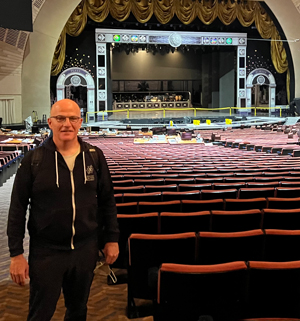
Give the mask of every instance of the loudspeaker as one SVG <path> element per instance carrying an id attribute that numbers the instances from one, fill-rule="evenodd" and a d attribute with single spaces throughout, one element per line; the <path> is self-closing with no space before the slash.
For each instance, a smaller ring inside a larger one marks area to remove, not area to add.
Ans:
<path id="1" fill-rule="evenodd" d="M 39 133 L 39 127 L 37 126 L 32 126 L 31 131 L 31 132 L 35 134 L 38 133 Z"/>
<path id="2" fill-rule="evenodd" d="M 32 18 L 32 0 L 0 0 L 0 27 L 4 28 L 20 30 L 32 32 L 33 31 Z"/>

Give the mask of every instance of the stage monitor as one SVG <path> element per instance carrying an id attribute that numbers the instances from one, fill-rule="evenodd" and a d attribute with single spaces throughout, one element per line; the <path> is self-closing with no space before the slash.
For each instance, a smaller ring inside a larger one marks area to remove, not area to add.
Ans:
<path id="1" fill-rule="evenodd" d="M 37 126 L 32 126 L 31 131 L 34 135 L 35 134 L 39 133 L 39 127 Z"/>
<path id="2" fill-rule="evenodd" d="M 4 28 L 20 30 L 32 32 L 33 31 L 32 16 L 32 0 L 0 0 L 0 27 Z"/>

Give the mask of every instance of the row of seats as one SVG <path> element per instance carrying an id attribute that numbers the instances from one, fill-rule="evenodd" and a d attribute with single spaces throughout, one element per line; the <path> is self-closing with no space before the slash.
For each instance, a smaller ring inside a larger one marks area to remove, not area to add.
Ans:
<path id="1" fill-rule="evenodd" d="M 112 176 L 113 180 L 127 179 L 131 177 L 138 178 L 143 178 L 143 175 L 149 175 L 145 177 L 165 177 L 163 178 L 189 177 L 197 179 L 198 178 L 218 178 L 223 180 L 227 177 L 265 176 L 269 177 L 270 176 L 282 177 L 283 176 L 295 176 L 299 177 L 300 173 L 299 168 L 294 167 L 287 171 L 266 171 L 263 169 L 258 168 L 258 170 L 244 171 L 234 171 L 234 169 L 230 169 L 225 171 L 220 171 L 213 169 L 209 170 L 205 169 L 199 169 L 183 170 L 179 169 L 173 170 L 166 170 L 162 169 L 158 170 L 146 169 L 138 171 L 136 170 L 128 170 L 124 169 L 117 171 L 110 171 Z M 162 174 L 159 176 L 153 175 L 155 174 Z"/>
<path id="2" fill-rule="evenodd" d="M 254 177 L 256 176 L 228 177 L 223 178 L 221 177 L 201 178 L 185 177 L 181 177 L 171 176 L 167 177 L 164 175 L 157 174 L 155 175 L 143 175 L 137 176 L 129 175 L 119 180 L 113 180 L 113 185 L 116 187 L 124 187 L 146 185 L 150 185 L 187 184 L 193 185 L 198 184 L 214 184 L 214 186 L 219 186 L 217 184 L 223 184 L 240 183 L 244 184 L 249 183 L 268 183 L 276 185 L 278 183 L 279 185 L 291 183 L 300 181 L 300 176 L 280 176 L 268 177 L 260 176 Z"/>
<path id="3" fill-rule="evenodd" d="M 161 190 L 159 186 L 151 187 L 147 187 L 147 191 L 152 189 L 157 191 L 142 193 L 145 190 L 144 186 L 138 186 L 134 189 L 125 189 L 123 193 L 119 193 L 114 195 L 117 203 L 123 203 L 139 201 L 139 202 L 148 201 L 158 202 L 159 201 L 188 200 L 201 200 L 224 199 L 246 199 L 260 197 L 294 198 L 300 196 L 300 187 L 280 187 L 246 188 L 234 189 L 236 188 L 226 189 L 207 190 L 205 189 L 200 190 L 174 191 L 177 189 L 177 185 L 170 186 Z M 122 190 L 117 189 L 118 193 L 122 191 Z"/>
<path id="4" fill-rule="evenodd" d="M 158 272 L 158 282 L 157 308 L 154 317 L 155 321 L 175 320 L 196 321 L 201 320 L 200 316 L 206 315 L 203 320 L 225 321 L 247 320 L 252 321 L 286 321 L 299 320 L 300 316 L 299 304 L 300 298 L 299 284 L 300 280 L 300 261 L 296 261 L 280 263 L 276 262 L 259 262 L 255 261 L 245 262 L 240 261 L 208 266 L 199 265 L 195 266 L 163 263 Z M 207 319 L 208 314 L 212 319 Z"/>
<path id="5" fill-rule="evenodd" d="M 288 210 L 284 209 L 265 209 L 261 210 L 255 210 L 235 211 L 203 211 L 190 213 L 176 212 L 149 213 L 132 215 L 128 214 L 117 214 L 121 232 L 127 237 L 132 233 L 163 234 L 182 233 L 190 231 L 197 232 L 203 231 L 222 232 L 233 232 L 250 230 L 255 229 L 275 229 L 300 230 L 300 209 L 292 209 Z"/>
<path id="6" fill-rule="evenodd" d="M 182 200 L 155 202 L 139 202 L 117 203 L 117 214 L 138 214 L 154 212 L 193 212 L 219 210 L 234 211 L 239 211 L 255 209 L 259 209 L 261 210 L 266 208 L 275 209 L 296 209 L 300 208 L 300 198 L 273 198 L 275 197 L 266 198 L 260 197 L 262 198 L 244 199 L 224 199 L 202 200 Z"/>
<path id="7" fill-rule="evenodd" d="M 129 237 L 128 242 L 129 263 L 128 266 L 128 310 L 131 317 L 135 310 L 135 298 L 149 299 L 161 301 L 161 295 L 157 296 L 157 291 L 161 289 L 157 285 L 160 265 L 165 263 L 189 265 L 191 269 L 197 268 L 197 264 L 205 265 L 208 270 L 212 271 L 212 264 L 223 264 L 228 262 L 245 261 L 269 261 L 284 262 L 283 265 L 289 264 L 285 262 L 299 260 L 300 256 L 299 251 L 294 251 L 294 246 L 300 241 L 300 231 L 268 230 L 264 232 L 261 230 L 252 230 L 252 231 L 229 233 L 212 233 L 208 232 L 161 235 L 133 234 Z M 227 285 L 233 287 L 240 286 L 242 291 L 249 290 L 245 282 L 234 282 Z M 211 302 L 214 302 L 214 310 L 219 310 L 214 299 L 206 293 Z M 226 286 L 222 292 L 224 301 L 226 296 L 226 291 L 231 291 Z M 300 315 L 294 315 L 295 305 L 290 316 L 299 317 Z M 199 283 L 198 291 L 202 292 L 202 288 Z M 294 283 L 297 279 L 293 281 L 294 287 L 300 288 Z M 276 284 L 277 279 L 273 279 L 273 284 Z M 187 292 L 183 291 L 182 295 L 188 295 Z M 193 304 L 192 307 L 196 308 L 198 305 Z M 173 288 L 177 286 L 175 281 Z M 194 287 L 190 283 L 190 289 Z M 222 312 L 222 318 L 226 315 Z M 184 289 L 189 292 L 189 288 Z M 244 317 L 249 316 L 244 313 Z M 197 304 L 201 304 L 200 300 Z M 297 301 L 297 309 L 299 304 Z M 281 281 L 286 282 L 286 279 Z"/>
<path id="8" fill-rule="evenodd" d="M 0 151 L 0 172 L 4 170 L 5 168 L 9 166 L 14 162 L 20 157 L 20 153 L 19 155 L 18 151 Z"/>
<path id="9" fill-rule="evenodd" d="M 173 191 L 180 192 L 194 190 L 216 190 L 229 189 L 236 188 L 234 189 L 249 188 L 272 187 L 281 187 L 288 188 L 292 187 L 295 188 L 300 187 L 300 179 L 296 181 L 290 181 L 258 182 L 249 182 L 215 183 L 210 183 L 188 184 L 164 184 L 156 185 L 153 183 L 163 183 L 163 181 L 159 182 L 156 180 L 152 183 L 154 184 L 144 185 L 122 186 L 114 185 L 114 192 L 117 193 L 127 193 L 125 192 L 134 193 L 157 192 L 169 191 Z"/>

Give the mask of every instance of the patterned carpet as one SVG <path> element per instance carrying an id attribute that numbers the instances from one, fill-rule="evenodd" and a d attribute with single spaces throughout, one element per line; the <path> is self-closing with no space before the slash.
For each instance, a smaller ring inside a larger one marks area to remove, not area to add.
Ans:
<path id="1" fill-rule="evenodd" d="M 9 275 L 9 268 L 10 262 L 6 232 L 7 216 L 14 177 L 12 175 L 0 188 L 0 253 L 1 257 L 0 262 L 0 321 L 25 321 L 27 316 L 29 295 L 29 287 L 28 283 L 25 287 L 20 287 L 12 282 Z M 88 307 L 88 321 L 96 321 L 105 320 L 109 321 L 124 320 L 129 320 L 126 315 L 127 295 L 127 284 L 120 284 L 111 286 L 107 284 L 105 275 L 104 276 L 101 271 L 96 273 L 92 287 Z M 56 311 L 52 319 L 54 321 L 62 321 L 65 312 L 63 296 L 61 296 L 57 305 Z M 28 257 L 28 234 L 24 242 L 25 256 Z M 133 319 L 137 321 L 149 321 L 153 320 L 153 316 L 148 317 Z M 148 303 L 142 302 L 143 306 Z M 5 173 L 0 173 L 1 176 Z"/>

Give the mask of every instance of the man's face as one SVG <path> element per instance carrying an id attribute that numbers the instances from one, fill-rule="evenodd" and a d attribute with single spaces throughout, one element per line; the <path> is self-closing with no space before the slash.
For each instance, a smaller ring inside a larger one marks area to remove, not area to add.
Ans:
<path id="1" fill-rule="evenodd" d="M 50 117 L 48 119 L 48 123 L 53 132 L 53 137 L 54 141 L 60 142 L 64 142 L 71 141 L 77 139 L 77 133 L 80 128 L 82 123 L 82 119 L 80 114 L 80 110 L 77 104 L 70 100 L 62 100 L 53 105 L 51 110 Z M 64 121 L 63 117 L 67 117 Z M 78 116 L 78 120 L 74 121 Z M 72 122 L 72 117 L 74 118 Z"/>

